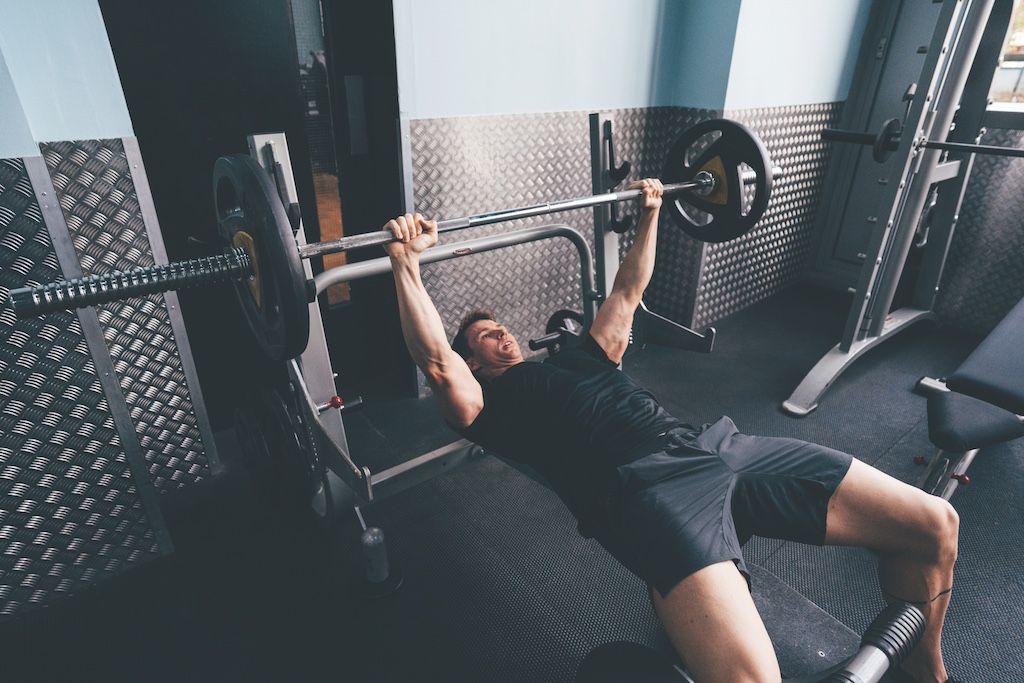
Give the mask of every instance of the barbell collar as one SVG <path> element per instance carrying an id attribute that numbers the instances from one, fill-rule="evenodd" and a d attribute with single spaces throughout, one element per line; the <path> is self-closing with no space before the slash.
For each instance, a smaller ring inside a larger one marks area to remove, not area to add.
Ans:
<path id="1" fill-rule="evenodd" d="M 248 252 L 239 247 L 224 254 L 79 278 L 10 290 L 9 297 L 13 309 L 19 318 L 28 318 L 61 310 L 69 310 L 156 293 L 182 289 L 248 277 L 254 273 Z"/>
<path id="2" fill-rule="evenodd" d="M 438 221 L 437 233 L 441 233 L 513 220 L 585 208 L 638 198 L 643 193 L 643 189 L 631 189 L 559 201 L 471 216 Z M 322 242 L 299 246 L 299 256 L 304 259 L 361 248 L 386 244 L 396 241 L 391 230 L 380 230 Z M 713 187 L 715 180 L 711 173 L 701 172 L 692 180 L 663 186 L 665 195 L 690 190 L 701 190 Z"/>

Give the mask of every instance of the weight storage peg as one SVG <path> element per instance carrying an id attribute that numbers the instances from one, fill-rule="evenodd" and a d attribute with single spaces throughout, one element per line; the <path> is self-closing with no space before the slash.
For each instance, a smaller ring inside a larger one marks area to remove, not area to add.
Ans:
<path id="1" fill-rule="evenodd" d="M 879 163 L 884 163 L 892 152 L 898 149 L 902 139 L 902 128 L 898 119 L 893 118 L 886 120 L 877 134 L 827 128 L 822 131 L 822 139 L 872 146 L 872 158 Z M 1011 148 L 976 144 L 936 141 L 921 139 L 914 142 L 916 147 L 974 154 L 1014 157 L 1024 157 L 1024 149 Z"/>

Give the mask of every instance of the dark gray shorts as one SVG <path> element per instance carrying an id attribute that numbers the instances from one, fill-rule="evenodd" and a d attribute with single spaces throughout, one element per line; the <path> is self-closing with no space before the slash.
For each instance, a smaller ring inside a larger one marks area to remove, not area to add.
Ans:
<path id="1" fill-rule="evenodd" d="M 740 547 L 753 535 L 820 545 L 824 541 L 828 501 L 850 467 L 852 456 L 833 449 L 794 439 L 742 435 L 729 418 L 723 418 L 697 434 L 682 431 L 666 434 L 660 451 L 618 468 L 618 480 L 610 497 L 608 528 L 597 539 L 625 566 L 664 595 L 690 574 L 716 563 L 731 559 L 747 575 Z"/>

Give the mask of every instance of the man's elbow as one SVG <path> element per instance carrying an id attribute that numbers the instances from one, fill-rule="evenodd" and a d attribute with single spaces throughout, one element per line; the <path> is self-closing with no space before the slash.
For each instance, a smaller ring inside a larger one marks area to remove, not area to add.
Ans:
<path id="1" fill-rule="evenodd" d="M 456 430 L 467 428 L 472 424 L 483 408 L 482 394 L 478 391 L 469 391 L 464 388 L 460 389 L 459 383 L 451 381 L 450 377 L 442 374 L 438 376 L 426 375 L 427 383 L 431 388 L 445 421 Z"/>

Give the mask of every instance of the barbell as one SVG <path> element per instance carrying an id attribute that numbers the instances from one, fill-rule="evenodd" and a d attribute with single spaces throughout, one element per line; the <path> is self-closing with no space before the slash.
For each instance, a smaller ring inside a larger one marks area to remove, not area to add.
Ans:
<path id="1" fill-rule="evenodd" d="M 872 146 L 872 158 L 879 163 L 885 162 L 893 151 L 898 149 L 902 139 L 902 125 L 898 119 L 892 118 L 884 122 L 880 130 L 876 134 L 829 128 L 823 129 L 822 138 L 828 140 L 854 143 Z M 1024 149 L 966 143 L 935 141 L 922 138 L 914 141 L 915 147 L 977 154 L 1016 157 L 1024 157 Z"/>
<path id="2" fill-rule="evenodd" d="M 214 200 L 218 231 L 230 247 L 223 254 L 9 290 L 9 301 L 18 317 L 25 318 L 161 292 L 232 281 L 249 327 L 264 354 L 273 362 L 295 358 L 306 348 L 309 332 L 309 305 L 316 295 L 305 275 L 301 260 L 395 241 L 388 229 L 353 235 L 336 240 L 298 245 L 286 210 L 268 173 L 251 157 L 237 153 L 218 158 L 213 169 Z M 767 152 L 758 137 L 742 124 L 722 119 L 704 121 L 683 132 L 668 151 L 662 175 L 667 212 L 684 232 L 704 242 L 724 242 L 744 234 L 755 226 L 767 208 L 774 172 Z M 635 199 L 643 193 L 637 188 L 437 222 L 439 233 Z"/>

